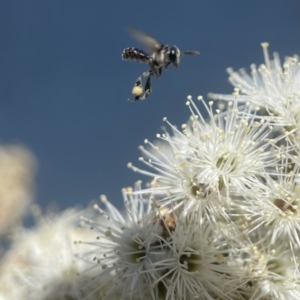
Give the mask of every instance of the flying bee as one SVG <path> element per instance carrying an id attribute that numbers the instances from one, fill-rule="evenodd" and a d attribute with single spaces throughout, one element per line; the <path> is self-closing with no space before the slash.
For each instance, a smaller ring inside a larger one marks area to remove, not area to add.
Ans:
<path id="1" fill-rule="evenodd" d="M 135 96 L 133 101 L 142 100 L 146 99 L 152 91 L 151 84 L 151 77 L 155 76 L 160 79 L 162 73 L 162 69 L 167 69 L 171 63 L 176 69 L 179 66 L 181 57 L 185 55 L 199 55 L 200 53 L 194 50 L 186 51 L 181 52 L 179 48 L 173 44 L 172 48 L 167 45 L 161 43 L 153 37 L 147 34 L 140 30 L 133 28 L 128 28 L 129 34 L 143 45 L 147 50 L 147 52 L 134 47 L 125 48 L 122 53 L 122 60 L 130 60 L 142 62 L 148 64 L 150 69 L 137 78 L 134 85 L 132 92 Z M 143 79 L 146 78 L 144 88 L 143 85 Z"/>

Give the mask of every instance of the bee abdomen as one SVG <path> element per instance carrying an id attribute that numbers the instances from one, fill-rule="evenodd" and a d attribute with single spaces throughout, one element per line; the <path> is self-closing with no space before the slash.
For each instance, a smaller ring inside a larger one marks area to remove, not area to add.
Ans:
<path id="1" fill-rule="evenodd" d="M 125 60 L 133 60 L 141 62 L 148 62 L 148 61 L 150 57 L 147 53 L 137 48 L 131 47 L 127 48 L 125 48 L 122 53 L 122 59 Z"/>

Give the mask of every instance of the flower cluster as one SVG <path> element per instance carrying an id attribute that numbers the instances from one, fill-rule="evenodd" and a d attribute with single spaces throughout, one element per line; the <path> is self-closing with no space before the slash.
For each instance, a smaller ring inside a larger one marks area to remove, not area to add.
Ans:
<path id="1" fill-rule="evenodd" d="M 40 218 L 34 228 L 18 230 L 15 235 L 13 244 L 2 260 L 1 268 L 0 289 L 0 299 L 6 300 L 10 299 L 51 300 L 64 300 L 68 299 L 77 300 L 85 298 L 82 290 L 91 279 L 79 275 L 89 266 L 85 262 L 76 258 L 75 254 L 77 249 L 74 240 L 85 238 L 90 235 L 89 232 L 84 232 L 76 226 L 80 215 L 74 210 L 68 210 L 56 217 L 51 216 Z M 96 300 L 95 296 L 89 299 Z"/>
<path id="2" fill-rule="evenodd" d="M 282 67 L 277 53 L 272 61 L 269 57 L 266 43 L 262 43 L 265 63 L 258 67 L 251 65 L 252 77 L 242 70 L 238 74 L 229 68 L 230 80 L 234 87 L 233 95 L 208 94 L 212 101 L 207 103 L 199 96 L 200 105 L 196 105 L 189 95 L 186 104 L 191 114 L 187 123 L 178 128 L 164 118 L 169 128 L 158 134 L 155 142 L 145 141 L 146 146 L 141 146 L 143 168 L 129 163 L 128 168 L 150 178 L 144 189 L 139 182 L 135 189 L 124 190 L 125 218 L 105 200 L 106 210 L 98 209 L 102 217 L 95 222 L 86 219 L 85 224 L 92 227 L 99 234 L 98 241 L 90 244 L 93 249 L 99 272 L 94 281 L 98 283 L 98 289 L 104 291 L 101 299 L 194 299 L 271 300 L 300 299 L 299 251 L 300 211 L 299 150 L 300 65 L 297 57 L 287 57 Z"/>
<path id="3" fill-rule="evenodd" d="M 32 233 L 23 232 L 8 256 L 10 279 L 4 277 L 0 284 L 0 299 L 81 300 L 85 299 L 126 300 L 300 300 L 300 137 L 300 64 L 297 57 L 287 57 L 282 65 L 277 53 L 271 61 L 268 52 L 268 43 L 262 43 L 265 63 L 258 67 L 251 65 L 251 76 L 244 70 L 236 72 L 229 68 L 230 80 L 234 88 L 232 95 L 209 94 L 210 101 L 206 103 L 201 95 L 197 98 L 199 105 L 189 95 L 186 104 L 190 112 L 189 120 L 179 128 L 173 125 L 165 118 L 166 127 L 153 143 L 145 139 L 145 145 L 141 147 L 140 165 L 128 164 L 129 168 L 149 179 L 145 186 L 139 180 L 133 188 L 123 188 L 124 211 L 120 211 L 109 202 L 104 195 L 100 197 L 101 205 L 95 204 L 93 212 L 89 211 L 80 220 L 81 229 L 74 227 L 74 217 L 63 215 L 52 222 L 51 226 L 42 225 Z M 12 283 L 17 287 L 12 295 L 9 291 Z M 12 268 L 12 257 L 17 259 L 17 267 Z M 16 253 L 22 247 L 24 254 Z"/>

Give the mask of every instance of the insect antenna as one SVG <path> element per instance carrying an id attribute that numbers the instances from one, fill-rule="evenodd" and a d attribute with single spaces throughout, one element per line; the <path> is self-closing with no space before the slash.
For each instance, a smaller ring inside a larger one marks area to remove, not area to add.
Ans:
<path id="1" fill-rule="evenodd" d="M 182 57 L 184 55 L 200 55 L 200 52 L 193 50 L 187 50 L 189 51 L 185 51 L 182 53 Z"/>

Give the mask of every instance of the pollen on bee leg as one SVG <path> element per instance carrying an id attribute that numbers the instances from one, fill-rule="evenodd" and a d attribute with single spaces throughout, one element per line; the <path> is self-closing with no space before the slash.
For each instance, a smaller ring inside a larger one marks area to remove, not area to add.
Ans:
<path id="1" fill-rule="evenodd" d="M 132 90 L 132 94 L 134 94 L 136 96 L 140 96 L 142 94 L 143 90 L 141 86 L 134 86 Z"/>

